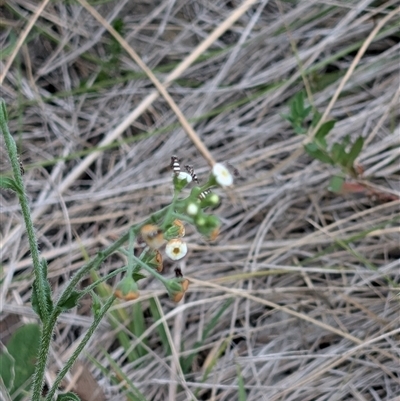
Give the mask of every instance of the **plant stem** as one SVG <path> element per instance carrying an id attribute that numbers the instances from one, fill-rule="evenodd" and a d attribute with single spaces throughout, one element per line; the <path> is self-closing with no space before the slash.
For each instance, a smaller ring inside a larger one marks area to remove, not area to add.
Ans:
<path id="1" fill-rule="evenodd" d="M 64 377 L 70 369 L 83 349 L 89 341 L 100 322 L 112 304 L 115 299 L 115 296 L 111 296 L 103 306 L 97 313 L 93 322 L 86 333 L 83 339 L 67 362 L 57 376 L 44 401 L 51 401 L 59 385 Z"/>
<path id="2" fill-rule="evenodd" d="M 103 251 L 98 253 L 98 255 L 81 267 L 74 275 L 61 295 L 50 316 L 49 320 L 49 324 L 45 326 L 42 332 L 42 337 L 39 350 L 39 356 L 40 356 L 35 369 L 35 378 L 33 386 L 33 394 L 32 401 L 40 401 L 40 395 L 41 395 L 46 363 L 49 350 L 51 337 L 58 317 L 60 313 L 59 305 L 61 305 L 69 297 L 81 278 L 92 269 L 96 268 L 101 265 L 102 262 L 119 248 L 128 240 L 130 231 L 133 230 L 135 234 L 139 231 L 140 227 L 148 222 L 151 222 L 153 218 L 158 219 L 166 212 L 166 208 L 164 208 L 155 213 L 143 222 L 136 225 L 132 228 L 118 240 Z"/>
<path id="3" fill-rule="evenodd" d="M 53 333 L 54 328 L 58 317 L 57 315 L 52 314 L 50 318 L 41 328 L 42 329 L 38 355 L 38 360 L 35 369 L 33 384 L 32 401 L 41 401 L 41 396 L 44 378 L 45 368 L 46 368 L 48 352 L 50 345 Z"/>
<path id="4" fill-rule="evenodd" d="M 82 292 L 81 295 L 81 297 L 89 293 L 93 290 L 100 284 L 117 275 L 122 272 L 126 271 L 127 267 L 125 266 L 120 268 L 119 268 L 110 273 L 103 277 L 102 277 L 86 287 L 85 288 Z"/>
<path id="5" fill-rule="evenodd" d="M 28 198 L 26 194 L 19 162 L 16 144 L 8 129 L 6 106 L 4 100 L 0 98 L 0 127 L 4 137 L 13 172 L 16 191 L 20 203 L 28 237 L 34 270 L 37 292 L 37 296 L 42 323 L 38 359 L 35 369 L 32 394 L 32 401 L 40 401 L 41 397 L 45 371 L 48 357 L 49 349 L 54 329 L 63 304 L 72 293 L 81 279 L 92 269 L 99 267 L 104 260 L 118 249 L 130 238 L 130 248 L 133 248 L 133 239 L 143 224 L 160 219 L 167 214 L 172 212 L 172 207 L 168 206 L 155 213 L 143 222 L 135 226 L 113 244 L 103 251 L 98 253 L 95 257 L 83 266 L 75 273 L 52 310 L 51 311 L 46 300 L 46 288 L 48 284 L 46 274 L 46 267 L 40 262 L 38 246 L 30 213 Z M 46 400 L 51 400 L 61 381 L 93 334 L 98 325 L 116 297 L 112 296 L 96 315 L 92 324 L 84 338 L 57 377 L 54 384 L 47 395 Z M 163 281 L 163 277 L 158 275 L 159 280 Z M 147 266 L 139 260 L 139 264 Z"/>
<path id="6" fill-rule="evenodd" d="M 58 306 L 63 304 L 71 294 L 74 290 L 76 286 L 79 282 L 91 269 L 95 269 L 99 267 L 104 260 L 113 253 L 127 241 L 129 237 L 129 232 L 128 232 L 107 248 L 103 251 L 99 252 L 95 257 L 80 268 L 74 275 L 69 282 L 56 304 L 53 312 L 54 314 Z"/>
<path id="7" fill-rule="evenodd" d="M 9 131 L 7 123 L 6 106 L 4 100 L 0 98 L 0 127 L 3 134 L 7 150 L 10 160 L 13 172 L 15 182 L 18 188 L 17 195 L 20 203 L 25 224 L 30 248 L 34 271 L 38 294 L 37 295 L 42 320 L 44 324 L 48 320 L 49 316 L 48 306 L 46 300 L 45 289 L 47 278 L 45 272 L 45 270 L 40 262 L 38 246 L 30 214 L 29 203 L 25 190 L 19 163 L 18 159 L 17 148 L 14 140 Z"/>
<path id="8" fill-rule="evenodd" d="M 134 255 L 132 255 L 133 260 L 142 268 L 149 272 L 151 274 L 155 277 L 165 285 L 166 284 L 168 280 L 166 279 L 156 271 L 152 268 L 150 267 L 141 260 Z"/>
<path id="9" fill-rule="evenodd" d="M 70 281 L 57 303 L 54 307 L 47 324 L 43 327 L 39 351 L 38 361 L 35 368 L 35 377 L 33 385 L 33 392 L 32 401 L 40 401 L 40 395 L 41 395 L 44 378 L 45 370 L 52 334 L 61 310 L 59 306 L 64 302 L 72 292 L 81 278 L 90 270 L 99 266 L 105 258 L 110 255 L 127 240 L 129 234 L 127 233 L 104 251 L 99 253 L 96 257 L 87 263 L 78 270 Z"/>
<path id="10" fill-rule="evenodd" d="M 147 224 L 155 219 L 159 219 L 167 210 L 169 206 L 168 206 L 155 213 L 144 221 L 130 228 L 126 234 L 125 234 L 114 243 L 104 250 L 98 253 L 97 256 L 88 262 L 77 271 L 71 279 L 58 301 L 54 309 L 57 309 L 57 306 L 61 305 L 71 294 L 74 289 L 80 280 L 92 269 L 99 267 L 104 260 L 113 253 L 119 248 L 128 240 L 130 235 L 137 235 L 142 225 Z"/>

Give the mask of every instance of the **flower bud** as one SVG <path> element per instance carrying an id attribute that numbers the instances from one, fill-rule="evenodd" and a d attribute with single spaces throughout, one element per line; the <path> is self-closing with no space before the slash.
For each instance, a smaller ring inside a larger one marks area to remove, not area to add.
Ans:
<path id="1" fill-rule="evenodd" d="M 175 219 L 170 228 L 167 229 L 164 235 L 165 240 L 169 240 L 175 238 L 180 238 L 184 236 L 185 234 L 185 229 L 184 225 L 181 220 Z"/>
<path id="2" fill-rule="evenodd" d="M 182 291 L 182 292 L 175 293 L 174 296 L 170 296 L 170 298 L 173 302 L 177 303 L 181 301 L 185 293 L 185 292 Z"/>
<path id="3" fill-rule="evenodd" d="M 133 278 L 128 276 L 119 282 L 114 292 L 114 294 L 117 298 L 122 299 L 126 301 L 137 299 L 139 296 L 138 286 L 137 285 Z"/>
<path id="4" fill-rule="evenodd" d="M 198 229 L 201 227 L 205 226 L 206 222 L 206 217 L 205 219 L 204 215 L 198 214 L 195 219 L 195 224 Z"/>
<path id="5" fill-rule="evenodd" d="M 208 240 L 215 241 L 218 236 L 220 232 L 220 228 L 218 227 L 214 228 L 210 233 L 208 237 L 210 239 Z"/>
<path id="6" fill-rule="evenodd" d="M 142 226 L 140 230 L 141 235 L 143 239 L 149 247 L 153 249 L 157 249 L 161 247 L 165 242 L 165 240 L 162 232 L 157 225 L 151 224 L 147 224 L 143 226 Z"/>
<path id="7" fill-rule="evenodd" d="M 159 250 L 149 249 L 148 250 L 141 258 L 141 260 L 149 266 L 156 269 L 160 273 L 163 269 L 163 261 L 162 256 Z"/>
<path id="8" fill-rule="evenodd" d="M 202 221 L 203 225 L 199 225 L 196 220 L 196 227 L 200 234 L 204 235 L 206 237 L 211 240 L 215 240 L 219 233 L 220 226 L 221 224 L 219 220 L 216 216 L 212 215 L 203 215 L 202 217 L 204 221 Z"/>
<path id="9" fill-rule="evenodd" d="M 177 174 L 173 174 L 173 181 L 174 187 L 176 192 L 179 192 L 184 188 L 191 182 L 192 182 L 192 177 L 189 173 L 181 171 Z"/>
<path id="10" fill-rule="evenodd" d="M 217 206 L 220 202 L 220 199 L 218 195 L 212 192 L 207 194 L 206 195 L 201 201 L 200 206 L 202 208 L 209 207 L 213 207 Z"/>
<path id="11" fill-rule="evenodd" d="M 170 299 L 175 302 L 179 302 L 183 297 L 188 288 L 189 284 L 189 280 L 182 277 L 183 278 L 179 277 L 177 278 L 171 279 L 167 281 L 166 286 Z"/>
<path id="12" fill-rule="evenodd" d="M 186 292 L 189 286 L 189 281 L 188 279 L 184 279 L 181 284 L 182 284 L 182 289 L 183 287 L 184 292 Z"/>

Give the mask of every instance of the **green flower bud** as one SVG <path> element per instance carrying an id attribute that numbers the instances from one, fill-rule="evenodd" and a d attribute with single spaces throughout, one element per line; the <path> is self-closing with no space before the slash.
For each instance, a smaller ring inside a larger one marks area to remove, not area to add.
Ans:
<path id="1" fill-rule="evenodd" d="M 175 302 L 179 302 L 183 297 L 188 288 L 189 284 L 189 280 L 182 277 L 177 277 L 167 281 L 166 286 L 170 299 L 174 301 Z"/>
<path id="2" fill-rule="evenodd" d="M 221 224 L 219 220 L 216 216 L 212 215 L 204 215 L 204 224 L 200 226 L 196 225 L 198 232 L 211 240 L 215 240 L 219 233 L 219 229 Z"/>
<path id="3" fill-rule="evenodd" d="M 194 220 L 197 229 L 199 229 L 205 226 L 206 222 L 206 216 L 202 213 L 198 213 L 198 214 L 195 218 L 195 222 Z"/>
<path id="4" fill-rule="evenodd" d="M 164 234 L 164 239 L 168 240 L 176 238 L 180 238 L 184 236 L 185 234 L 185 229 L 184 225 L 181 220 L 175 219 L 177 220 L 174 220 L 170 228 L 167 229 Z"/>
<path id="5" fill-rule="evenodd" d="M 137 299 L 139 296 L 138 286 L 137 285 L 133 278 L 128 276 L 119 282 L 114 293 L 116 297 L 127 301 Z"/>
<path id="6" fill-rule="evenodd" d="M 207 207 L 213 207 L 217 206 L 220 202 L 220 199 L 218 195 L 214 193 L 211 192 L 206 195 L 204 199 L 201 200 L 200 207 L 203 209 Z"/>
<path id="7" fill-rule="evenodd" d="M 163 269 L 163 260 L 160 251 L 151 249 L 149 249 L 141 256 L 141 260 L 149 266 L 156 269 L 160 273 Z"/>
<path id="8" fill-rule="evenodd" d="M 190 174 L 182 171 L 177 174 L 173 174 L 173 181 L 174 187 L 176 192 L 181 192 L 183 188 L 185 188 L 191 181 L 192 183 L 192 178 Z"/>

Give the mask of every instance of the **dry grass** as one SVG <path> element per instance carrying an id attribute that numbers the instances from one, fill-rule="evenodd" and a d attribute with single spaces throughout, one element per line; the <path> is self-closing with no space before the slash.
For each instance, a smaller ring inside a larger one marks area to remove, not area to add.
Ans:
<path id="1" fill-rule="evenodd" d="M 108 21 L 123 19 L 123 38 L 166 88 L 171 98 L 159 96 L 149 78 L 94 17 L 81 4 L 51 2 L 33 19 L 38 3 L 24 0 L 11 0 L 2 10 L 2 95 L 9 106 L 10 128 L 17 141 L 26 171 L 25 177 L 42 254 L 48 261 L 52 286 L 57 295 L 68 277 L 84 263 L 86 253 L 91 256 L 143 218 L 167 204 L 171 198 L 169 159 L 173 153 L 194 165 L 200 178 L 205 176 L 213 159 L 230 163 L 240 171 L 234 190 L 220 194 L 224 201 L 217 211 L 223 221 L 223 230 L 217 244 L 207 244 L 194 232 L 188 234 L 190 253 L 180 267 L 193 282 L 182 304 L 172 306 L 158 282 L 149 279 L 141 283 L 141 308 L 145 310 L 148 353 L 137 363 L 126 363 L 126 356 L 108 322 L 104 322 L 86 352 L 113 373 L 105 349 L 148 400 L 189 400 L 195 393 L 198 400 L 238 400 L 238 364 L 246 386 L 247 400 L 391 400 L 400 395 L 400 344 L 398 283 L 400 276 L 399 247 L 400 105 L 398 2 L 349 1 L 283 2 L 269 1 L 245 2 L 249 10 L 239 9 L 239 1 L 107 2 L 95 8 Z M 316 107 L 323 113 L 341 83 L 345 84 L 328 115 L 338 121 L 328 140 L 362 135 L 367 143 L 359 159 L 368 180 L 377 192 L 398 200 L 375 199 L 364 194 L 332 195 L 325 188 L 336 169 L 311 160 L 302 151 L 302 138 L 295 136 L 280 114 L 287 111 L 287 100 L 306 85 Z M 17 201 L 10 193 L 1 192 L 1 224 L 3 271 L 1 295 L 2 320 L 16 313 L 21 323 L 34 318 L 29 306 L 32 275 L 27 242 Z M 50 382 L 92 319 L 85 305 L 63 316 L 57 330 L 47 378 Z M 190 351 L 210 321 L 225 306 L 224 310 L 203 344 L 190 374 L 183 375 L 176 361 L 182 347 Z M 148 309 L 148 298 L 158 294 L 173 355 L 167 357 Z M 109 400 L 126 400 L 123 384 L 116 385 L 92 363 L 90 369 Z M 13 43 L 31 20 L 33 26 L 8 69 Z M 189 138 L 176 119 L 180 111 L 195 129 Z M 102 274 L 122 266 L 123 260 L 115 256 L 101 267 Z M 360 60 L 354 58 L 368 36 L 378 26 Z M 121 325 L 119 329 L 130 334 L 133 348 L 141 342 Z M 119 304 L 114 307 L 131 311 L 131 304 Z M 354 68 L 347 82 L 341 80 L 350 68 Z M 2 149 L 3 170 L 9 169 Z M 172 277 L 174 265 L 164 273 Z"/>

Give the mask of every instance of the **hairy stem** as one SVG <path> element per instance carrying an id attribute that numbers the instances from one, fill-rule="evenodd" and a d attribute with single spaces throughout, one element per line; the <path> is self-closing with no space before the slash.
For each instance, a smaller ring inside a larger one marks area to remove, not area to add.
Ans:
<path id="1" fill-rule="evenodd" d="M 46 300 L 45 289 L 47 277 L 46 276 L 45 269 L 40 262 L 38 246 L 31 217 L 30 212 L 28 199 L 26 194 L 19 163 L 16 144 L 8 129 L 7 121 L 6 106 L 4 100 L 0 98 L 0 127 L 3 134 L 7 150 L 10 160 L 16 185 L 18 189 L 17 194 L 22 211 L 27 233 L 33 265 L 36 282 L 38 303 L 39 303 L 40 315 L 44 324 L 48 320 L 49 316 L 48 306 Z"/>
<path id="2" fill-rule="evenodd" d="M 40 401 L 44 379 L 45 370 L 47 362 L 48 352 L 50 345 L 54 329 L 58 316 L 52 314 L 51 318 L 47 322 L 41 329 L 42 330 L 41 334 L 38 357 L 38 360 L 35 367 L 35 371 L 33 380 L 33 384 L 32 401 Z"/>
<path id="3" fill-rule="evenodd" d="M 115 296 L 111 296 L 99 311 L 96 313 L 95 318 L 85 335 L 81 342 L 76 349 L 57 376 L 44 401 L 51 401 L 61 382 L 72 366 L 81 352 L 88 342 L 104 316 L 113 303 Z"/>

